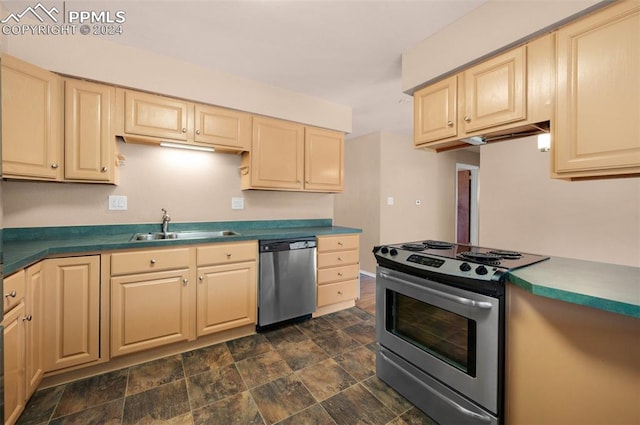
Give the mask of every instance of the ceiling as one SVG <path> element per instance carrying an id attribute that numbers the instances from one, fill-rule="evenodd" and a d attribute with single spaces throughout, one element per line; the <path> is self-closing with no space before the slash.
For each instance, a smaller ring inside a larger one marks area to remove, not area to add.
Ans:
<path id="1" fill-rule="evenodd" d="M 148 50 L 202 66 L 215 69 L 349 106 L 353 109 L 353 129 L 348 139 L 378 131 L 385 131 L 410 135 L 412 131 L 412 98 L 401 91 L 401 54 L 429 36 L 484 3 L 487 0 L 424 0 L 416 1 L 394 0 L 302 0 L 278 1 L 274 0 L 194 1 L 108 1 L 108 9 L 120 8 L 126 12 L 125 33 L 113 41 Z"/>

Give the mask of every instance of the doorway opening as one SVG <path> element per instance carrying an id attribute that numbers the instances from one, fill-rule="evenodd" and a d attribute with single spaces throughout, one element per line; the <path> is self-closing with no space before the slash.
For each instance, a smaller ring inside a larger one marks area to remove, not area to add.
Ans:
<path id="1" fill-rule="evenodd" d="M 455 234 L 457 243 L 478 245 L 478 184 L 479 166 L 457 163 L 456 166 L 456 219 Z"/>

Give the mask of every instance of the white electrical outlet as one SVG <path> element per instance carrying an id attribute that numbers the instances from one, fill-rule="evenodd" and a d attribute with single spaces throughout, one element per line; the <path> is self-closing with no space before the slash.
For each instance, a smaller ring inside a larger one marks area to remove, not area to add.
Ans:
<path id="1" fill-rule="evenodd" d="M 232 210 L 243 210 L 244 208 L 244 198 L 242 197 L 232 197 L 231 204 Z"/>
<path id="2" fill-rule="evenodd" d="M 108 199 L 108 209 L 111 210 L 127 210 L 127 196 L 111 195 Z"/>

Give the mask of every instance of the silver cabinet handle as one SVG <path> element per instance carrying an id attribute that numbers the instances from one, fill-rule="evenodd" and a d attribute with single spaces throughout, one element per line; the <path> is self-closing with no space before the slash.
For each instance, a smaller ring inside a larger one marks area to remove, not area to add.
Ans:
<path id="1" fill-rule="evenodd" d="M 101 172 L 104 173 L 108 171 L 108 167 L 107 166 L 103 166 L 101 169 Z"/>
<path id="2" fill-rule="evenodd" d="M 17 296 L 17 292 L 14 290 L 12 290 L 12 291 L 4 295 L 5 297 L 6 298 L 10 298 L 8 297 L 15 298 Z"/>
<path id="3" fill-rule="evenodd" d="M 471 117 L 467 115 L 464 117 L 464 121 L 468 123 L 471 122 Z"/>
<path id="4" fill-rule="evenodd" d="M 447 124 L 448 127 L 453 127 L 453 123 L 452 121 L 448 121 Z"/>
<path id="5" fill-rule="evenodd" d="M 153 259 L 150 260 L 150 264 L 156 264 L 156 259 L 151 258 Z"/>
<path id="6" fill-rule="evenodd" d="M 32 321 L 32 317 L 33 318 L 31 314 L 28 315 L 22 318 L 24 319 L 21 320 L 26 321 Z"/>
<path id="7" fill-rule="evenodd" d="M 52 163 L 51 166 L 52 169 L 56 169 L 59 168 L 59 164 L 55 163 Z"/>
<path id="8" fill-rule="evenodd" d="M 186 133 L 187 131 L 187 129 L 186 128 L 182 128 L 182 133 Z"/>

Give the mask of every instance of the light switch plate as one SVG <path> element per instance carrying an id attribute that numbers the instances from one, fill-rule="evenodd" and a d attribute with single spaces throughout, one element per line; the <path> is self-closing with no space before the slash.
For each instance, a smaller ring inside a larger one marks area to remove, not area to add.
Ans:
<path id="1" fill-rule="evenodd" d="M 387 197 L 387 205 L 394 205 L 394 198 L 390 196 L 391 197 Z"/>
<path id="2" fill-rule="evenodd" d="M 233 197 L 231 201 L 231 204 L 232 210 L 243 210 L 244 208 L 244 198 L 242 197 Z"/>
<path id="3" fill-rule="evenodd" d="M 108 201 L 108 209 L 111 210 L 127 210 L 127 196 L 119 195 L 110 195 Z"/>

